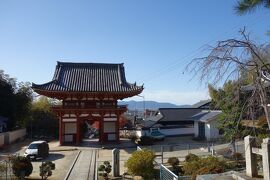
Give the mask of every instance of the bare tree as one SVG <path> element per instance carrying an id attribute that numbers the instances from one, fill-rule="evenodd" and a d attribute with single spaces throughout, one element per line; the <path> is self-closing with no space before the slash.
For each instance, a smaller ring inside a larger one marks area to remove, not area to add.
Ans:
<path id="1" fill-rule="evenodd" d="M 213 47 L 211 46 L 206 49 L 210 50 L 208 55 L 204 57 L 194 59 L 189 63 L 187 67 L 187 71 L 192 72 L 196 76 L 200 78 L 201 82 L 209 83 L 215 86 L 220 85 L 228 80 L 235 80 L 241 82 L 242 79 L 248 79 L 250 84 L 246 86 L 239 86 L 239 88 L 243 93 L 243 91 L 248 92 L 251 94 L 248 101 L 245 105 L 253 105 L 250 103 L 254 102 L 254 98 L 260 97 L 255 101 L 258 101 L 264 110 L 268 125 L 270 130 L 270 113 L 268 105 L 269 101 L 267 97 L 267 90 L 270 85 L 270 62 L 269 55 L 266 49 L 267 49 L 265 45 L 258 45 L 250 39 L 248 34 L 243 30 L 240 31 L 241 37 L 240 39 L 230 39 L 223 41 L 219 41 L 216 46 Z M 243 110 L 248 108 L 244 107 L 243 106 Z"/>

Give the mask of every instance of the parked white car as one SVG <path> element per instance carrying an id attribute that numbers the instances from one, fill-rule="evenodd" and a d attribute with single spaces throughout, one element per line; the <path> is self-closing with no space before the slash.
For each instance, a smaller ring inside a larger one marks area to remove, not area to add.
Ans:
<path id="1" fill-rule="evenodd" d="M 47 142 L 45 141 L 35 141 L 31 143 L 27 148 L 24 154 L 24 156 L 30 158 L 30 159 L 43 158 L 47 157 L 49 154 L 49 146 Z"/>

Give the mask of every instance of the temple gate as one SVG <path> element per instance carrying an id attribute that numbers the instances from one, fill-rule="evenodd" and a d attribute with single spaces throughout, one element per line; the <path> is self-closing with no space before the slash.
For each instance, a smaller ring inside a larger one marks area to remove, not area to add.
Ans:
<path id="1" fill-rule="evenodd" d="M 92 122 L 97 122 L 99 129 L 99 141 L 103 143 L 111 141 L 115 142 L 119 141 L 119 116 L 126 111 L 128 107 L 117 105 L 117 100 L 120 100 L 140 94 L 143 90 L 143 86 L 136 86 L 136 83 L 131 84 L 126 81 L 124 68 L 124 64 L 86 63 L 57 62 L 53 80 L 47 83 L 38 85 L 33 83 L 32 87 L 38 94 L 57 99 L 62 101 L 62 104 L 54 106 L 53 110 L 59 118 L 59 140 L 61 145 L 66 143 L 79 144 L 82 139 L 82 127 L 85 122 L 94 123 Z"/>

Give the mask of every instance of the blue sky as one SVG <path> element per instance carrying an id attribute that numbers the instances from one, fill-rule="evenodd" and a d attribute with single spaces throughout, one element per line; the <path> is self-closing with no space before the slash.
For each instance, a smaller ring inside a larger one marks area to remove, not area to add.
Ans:
<path id="1" fill-rule="evenodd" d="M 187 73 L 183 74 L 184 68 L 192 58 L 203 56 L 202 45 L 213 44 L 217 41 L 238 36 L 239 29 L 245 26 L 255 40 L 261 43 L 269 43 L 270 37 L 266 35 L 266 31 L 270 29 L 270 10 L 260 9 L 254 13 L 243 16 L 236 15 L 233 8 L 236 2 L 235 0 L 207 0 L 203 1 L 197 0 L 172 0 L 168 1 L 162 0 L 102 0 L 68 1 L 46 0 L 42 1 L 0 0 L 0 69 L 21 81 L 26 81 L 38 83 L 45 83 L 52 79 L 56 61 L 89 62 L 125 63 L 127 80 L 139 84 L 144 84 L 145 88 L 143 94 L 145 99 L 180 104 L 190 104 L 207 97 L 207 88 L 196 79 L 191 80 L 191 75 Z"/>

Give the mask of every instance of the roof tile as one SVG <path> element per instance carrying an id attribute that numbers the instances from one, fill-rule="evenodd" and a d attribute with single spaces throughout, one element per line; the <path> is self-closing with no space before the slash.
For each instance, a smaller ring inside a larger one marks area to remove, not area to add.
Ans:
<path id="1" fill-rule="evenodd" d="M 135 84 L 131 84 L 126 81 L 125 75 L 124 68 L 123 64 L 119 64 L 85 63 L 78 63 L 58 62 L 56 67 L 54 76 L 53 80 L 47 83 L 38 85 L 33 83 L 32 88 L 37 90 L 54 91 L 84 92 L 125 92 L 136 91 L 140 92 L 143 90 L 143 86 L 136 86 Z"/>

